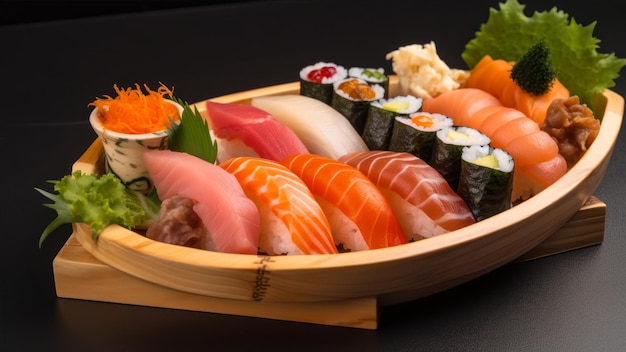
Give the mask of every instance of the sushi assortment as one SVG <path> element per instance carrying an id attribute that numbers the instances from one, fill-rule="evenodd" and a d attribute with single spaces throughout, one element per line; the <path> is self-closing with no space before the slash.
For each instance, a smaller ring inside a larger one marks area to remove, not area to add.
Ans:
<path id="1" fill-rule="evenodd" d="M 541 95 L 529 94 L 507 75 L 515 63 L 486 55 L 468 70 L 452 70 L 438 57 L 434 42 L 424 45 L 408 45 L 386 55 L 398 77 L 400 95 L 389 96 L 389 77 L 382 68 L 346 67 L 330 62 L 319 62 L 305 67 L 299 72 L 300 94 L 253 97 L 247 104 L 205 102 L 207 128 L 216 142 L 207 144 L 217 148 L 217 158 L 213 163 L 180 150 L 157 150 L 146 152 L 143 159 L 154 182 L 158 199 L 162 201 L 159 216 L 147 229 L 146 236 L 159 241 L 225 253 L 273 255 L 332 254 L 390 247 L 439 236 L 494 216 L 537 194 L 563 176 L 575 161 L 560 155 L 565 148 L 552 131 L 568 134 L 553 126 L 545 128 L 544 121 L 556 121 L 550 114 L 554 103 L 570 98 L 570 91 L 558 80 L 552 83 L 548 92 Z M 590 141 L 578 141 L 583 152 Z M 179 123 L 185 127 L 185 117 Z"/>

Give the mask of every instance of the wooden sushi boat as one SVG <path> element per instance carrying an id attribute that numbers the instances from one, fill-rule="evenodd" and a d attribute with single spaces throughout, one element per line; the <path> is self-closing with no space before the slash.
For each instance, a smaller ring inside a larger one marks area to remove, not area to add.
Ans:
<path id="1" fill-rule="evenodd" d="M 606 171 L 622 121 L 624 98 L 607 89 L 602 96 L 605 106 L 599 135 L 582 159 L 558 181 L 529 200 L 490 218 L 453 232 L 404 245 L 383 249 L 328 255 L 270 256 L 219 253 L 172 245 L 151 240 L 140 234 L 116 225 L 107 227 L 94 243 L 88 225 L 81 223 L 73 224 L 73 233 L 53 262 L 57 294 L 61 297 L 247 316 L 376 330 L 378 321 L 378 311 L 382 307 L 413 300 L 454 287 L 511 262 L 531 259 L 601 243 L 604 235 L 605 204 L 593 196 Z M 211 99 L 216 102 L 249 104 L 252 97 L 299 93 L 299 82 L 295 82 L 232 94 Z M 103 147 L 97 139 L 73 166 L 73 171 L 100 172 L 104 169 Z M 398 93 L 398 78 L 392 75 L 390 82 L 390 97 Z M 202 114 L 206 114 L 204 101 L 195 104 Z"/>

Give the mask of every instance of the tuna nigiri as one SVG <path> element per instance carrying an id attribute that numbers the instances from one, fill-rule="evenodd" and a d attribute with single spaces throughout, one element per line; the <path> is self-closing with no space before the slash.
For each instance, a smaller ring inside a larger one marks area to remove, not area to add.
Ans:
<path id="1" fill-rule="evenodd" d="M 343 162 L 323 156 L 312 154 L 301 154 L 288 157 L 280 162 L 302 179 L 314 195 L 324 211 L 330 223 L 336 245 L 344 250 L 353 251 L 388 247 L 407 243 L 407 239 L 389 203 L 376 185 L 369 180 L 366 176 L 355 168 Z"/>
<path id="2" fill-rule="evenodd" d="M 369 178 L 372 182 L 378 186 L 390 202 L 409 240 L 417 240 L 456 230 L 476 222 L 471 211 L 462 198 L 450 188 L 445 178 L 423 160 L 409 153 L 386 151 L 370 151 L 347 154 L 339 160 L 355 167 Z"/>
<path id="3" fill-rule="evenodd" d="M 476 129 L 482 132 L 492 140 L 493 146 L 504 150 L 510 154 L 515 161 L 514 182 L 512 200 L 526 199 L 530 196 L 539 192 L 562 176 L 568 170 L 561 167 L 558 145 L 547 133 L 540 130 L 538 125 L 519 110 L 502 106 L 497 102 L 493 102 L 493 96 L 487 92 L 474 88 L 463 88 L 444 93 L 435 98 L 428 99 L 423 102 L 423 110 L 446 115 L 453 119 L 456 124 L 462 124 Z M 538 164 L 551 162 L 559 167 L 552 168 L 542 168 L 540 172 L 523 172 L 527 168 L 531 168 Z M 525 180 L 531 173 L 534 180 Z"/>
<path id="4" fill-rule="evenodd" d="M 144 160 L 150 176 L 154 181 L 158 196 L 162 201 L 175 196 L 180 196 L 191 199 L 195 203 L 193 209 L 202 221 L 210 236 L 216 251 L 228 253 L 251 254 L 257 254 L 259 237 L 260 219 L 257 207 L 246 195 L 235 177 L 220 167 L 186 153 L 167 150 L 155 150 L 144 153 Z"/>
<path id="5" fill-rule="evenodd" d="M 249 105 L 230 103 L 220 103 L 207 101 L 206 105 L 209 125 L 218 142 L 218 160 L 222 161 L 237 156 L 256 156 L 273 160 L 280 160 L 292 154 L 307 153 L 307 148 L 292 130 L 279 122 L 271 115 L 265 111 Z"/>
<path id="6" fill-rule="evenodd" d="M 467 88 L 477 88 L 485 91 L 497 97 L 504 106 L 510 107 L 519 110 L 534 121 L 539 124 L 544 121 L 548 108 L 554 99 L 567 99 L 570 95 L 569 90 L 557 79 L 554 80 L 550 89 L 547 93 L 537 96 L 526 92 L 513 81 L 510 76 L 510 72 L 515 62 L 510 62 L 499 59 L 495 60 L 490 56 L 486 54 L 476 65 L 471 71 L 469 76 L 464 85 Z"/>
<path id="7" fill-rule="evenodd" d="M 316 99 L 299 95 L 282 95 L 278 96 L 266 96 L 253 98 L 250 104 L 271 113 L 278 121 L 292 129 L 308 149 L 312 153 L 336 159 L 349 152 L 364 151 L 369 149 L 361 137 L 345 117 L 328 105 Z"/>
<path id="8" fill-rule="evenodd" d="M 223 162 L 220 166 L 236 177 L 248 197 L 253 200 L 259 210 L 261 217 L 261 225 L 259 241 L 259 251 L 270 255 L 311 254 L 326 254 L 337 253 L 328 221 L 324 213 L 305 183 L 286 167 L 274 161 L 253 157 L 236 157 Z"/>

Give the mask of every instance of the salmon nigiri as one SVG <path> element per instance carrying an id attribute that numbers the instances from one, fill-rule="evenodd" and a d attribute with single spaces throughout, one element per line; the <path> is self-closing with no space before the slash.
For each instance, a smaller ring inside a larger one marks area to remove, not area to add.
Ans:
<path id="1" fill-rule="evenodd" d="M 494 60 L 491 56 L 487 55 L 481 59 L 471 71 L 469 76 L 463 86 L 467 88 L 477 88 L 485 91 L 497 97 L 504 106 L 515 108 L 539 124 L 544 121 L 548 109 L 553 100 L 558 99 L 566 99 L 570 97 L 569 91 L 557 78 L 553 81 L 549 91 L 541 95 L 534 95 L 526 92 L 516 84 L 510 76 L 510 72 L 515 62 L 505 61 L 500 59 Z"/>
<path id="2" fill-rule="evenodd" d="M 271 115 L 265 111 L 249 105 L 232 103 L 220 103 L 207 101 L 206 105 L 209 125 L 215 136 L 218 143 L 218 160 L 222 161 L 237 156 L 256 156 L 273 160 L 280 160 L 289 155 L 308 152 L 307 148 L 292 130 L 278 121 Z"/>
<path id="3" fill-rule="evenodd" d="M 257 254 L 260 223 L 259 213 L 257 207 L 246 195 L 235 177 L 218 166 L 186 153 L 167 150 L 154 150 L 144 153 L 144 160 L 150 176 L 154 182 L 159 197 L 162 201 L 178 195 L 194 201 L 193 210 L 198 215 L 209 234 L 212 248 L 208 245 L 203 248 L 227 253 L 250 254 Z"/>
<path id="4" fill-rule="evenodd" d="M 330 223 L 336 245 L 348 251 L 355 251 L 388 247 L 407 243 L 407 239 L 389 203 L 376 185 L 369 180 L 366 176 L 355 168 L 343 162 L 331 158 L 313 154 L 298 154 L 286 158 L 280 162 L 301 178 L 314 195 L 324 211 Z"/>
<path id="5" fill-rule="evenodd" d="M 445 178 L 431 166 L 421 159 L 409 153 L 386 151 L 368 151 L 353 153 L 344 156 L 339 160 L 355 167 L 377 185 L 390 202 L 409 240 L 417 240 L 430 237 L 459 229 L 475 222 L 474 216 L 465 202 L 448 184 Z"/>
<path id="6" fill-rule="evenodd" d="M 254 201 L 259 210 L 261 217 L 261 226 L 259 242 L 259 251 L 271 255 L 311 254 L 328 254 L 337 253 L 328 221 L 324 213 L 305 183 L 286 167 L 274 161 L 253 157 L 236 157 L 223 162 L 220 166 L 231 174 L 235 176 L 243 188 L 247 196 Z"/>
<path id="7" fill-rule="evenodd" d="M 489 93 L 473 88 L 463 88 L 447 92 L 423 102 L 423 111 L 448 115 L 458 125 L 461 120 L 463 125 L 478 129 L 492 140 L 492 145 L 509 153 L 515 161 L 514 181 L 512 200 L 525 199 L 530 195 L 536 194 L 562 176 L 567 170 L 562 168 L 556 158 L 560 157 L 557 142 L 545 132 L 540 130 L 539 126 L 519 110 L 498 105 L 492 101 L 492 97 Z M 541 168 L 534 172 L 524 172 L 526 168 L 532 168 L 537 164 L 551 162 L 560 166 L 553 168 Z M 527 179 L 531 174 L 532 180 Z"/>

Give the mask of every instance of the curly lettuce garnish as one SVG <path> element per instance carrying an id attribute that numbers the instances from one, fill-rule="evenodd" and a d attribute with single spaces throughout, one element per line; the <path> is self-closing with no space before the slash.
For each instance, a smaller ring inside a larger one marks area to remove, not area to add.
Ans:
<path id="1" fill-rule="evenodd" d="M 113 174 L 105 174 L 100 177 L 93 174 L 86 174 L 79 170 L 70 175 L 66 175 L 62 179 L 48 182 L 54 185 L 55 194 L 36 188 L 34 189 L 55 203 L 43 205 L 57 211 L 57 216 L 44 230 L 39 241 L 40 247 L 49 234 L 63 224 L 82 222 L 87 223 L 92 231 L 94 241 L 108 225 L 117 224 L 130 229 L 139 226 L 147 226 L 158 218 L 160 204 L 138 192 L 126 188 L 118 177 Z"/>
<path id="2" fill-rule="evenodd" d="M 626 59 L 618 58 L 613 54 L 604 54 L 597 52 L 599 40 L 592 36 L 596 21 L 584 27 L 555 7 L 548 11 L 536 12 L 529 18 L 524 13 L 525 6 L 515 0 L 508 0 L 500 5 L 500 10 L 490 8 L 488 21 L 481 26 L 474 39 L 467 43 L 462 57 L 470 69 L 487 54 L 496 59 L 502 59 L 508 61 L 517 61 L 535 44 L 543 39 L 549 47 L 552 63 L 562 84 L 570 90 L 571 95 L 578 95 L 582 103 L 591 104 L 595 96 L 601 93 L 607 88 L 613 87 L 621 69 L 626 63 Z"/>

